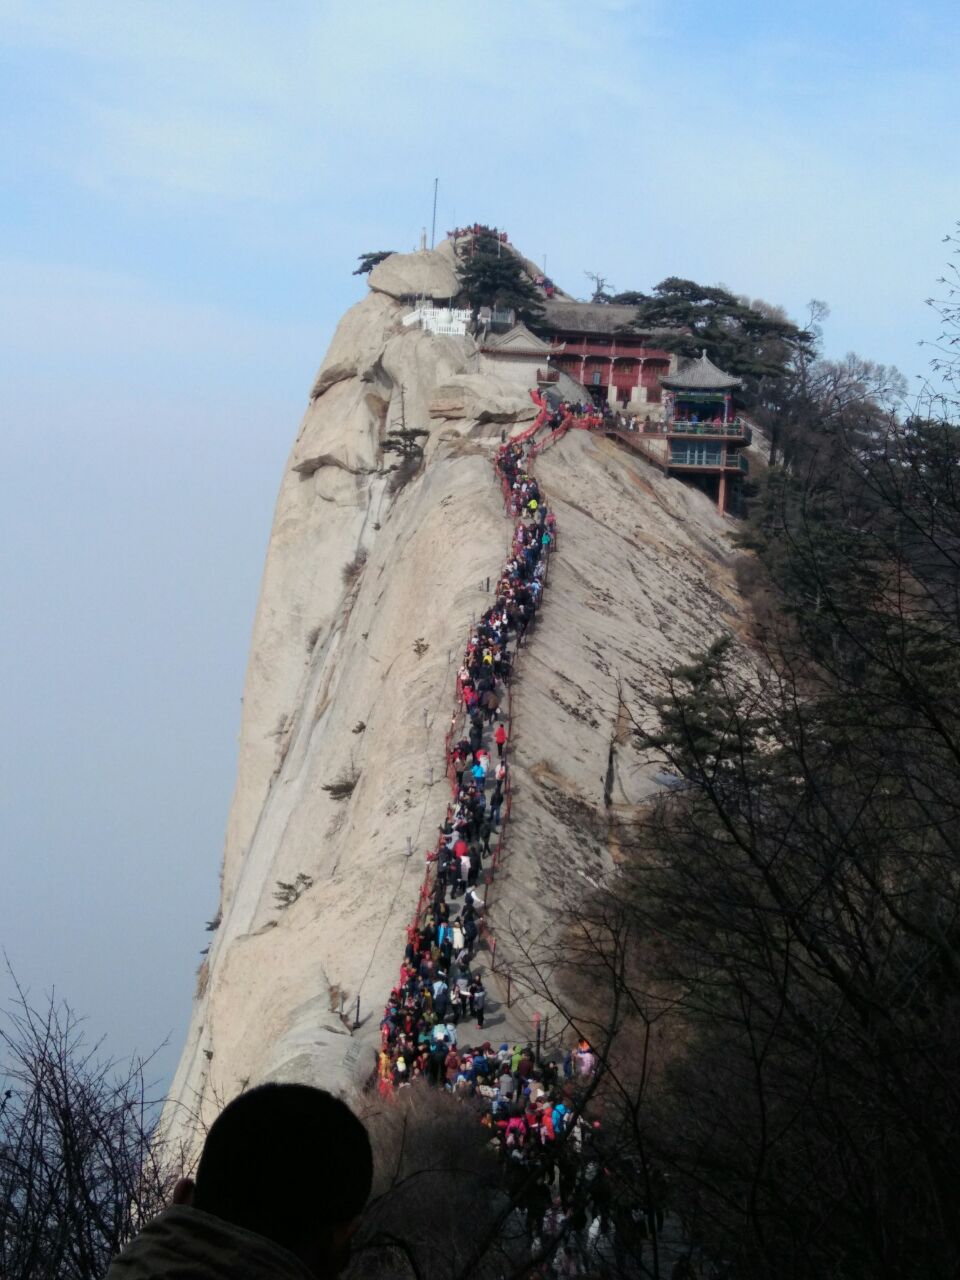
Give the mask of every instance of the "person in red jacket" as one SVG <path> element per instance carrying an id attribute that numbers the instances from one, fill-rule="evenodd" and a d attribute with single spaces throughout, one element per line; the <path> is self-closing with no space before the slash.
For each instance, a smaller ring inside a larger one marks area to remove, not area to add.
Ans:
<path id="1" fill-rule="evenodd" d="M 498 752 L 498 759 L 502 760 L 504 755 L 505 746 L 507 739 L 507 732 L 502 721 L 498 723 L 494 736 Z"/>

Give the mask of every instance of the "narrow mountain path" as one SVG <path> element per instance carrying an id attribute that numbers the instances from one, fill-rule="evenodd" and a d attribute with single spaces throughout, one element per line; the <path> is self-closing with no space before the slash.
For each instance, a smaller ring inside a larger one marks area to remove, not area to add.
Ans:
<path id="1" fill-rule="evenodd" d="M 510 551 L 495 593 L 495 603 L 473 624 L 457 680 L 456 702 L 445 739 L 445 761 L 452 792 L 437 846 L 428 851 L 425 872 L 399 975 L 383 1015 L 378 1070 L 380 1089 L 388 1090 L 429 1072 L 432 1047 L 438 1039 L 450 1052 L 444 1068 L 452 1085 L 455 1056 L 458 1075 L 473 1068 L 486 1043 L 533 1044 L 537 1025 L 524 1000 L 517 1000 L 508 964 L 498 963 L 495 918 L 496 870 L 509 854 L 509 826 L 513 800 L 510 761 L 513 742 L 519 730 L 516 675 L 540 609 L 557 532 L 555 519 L 532 473 L 531 460 L 573 428 L 601 427 L 600 417 L 571 412 L 554 413 L 538 399 L 540 410 L 532 425 L 503 444 L 492 461 L 508 515 L 514 522 Z M 484 662 L 503 674 L 494 687 L 501 692 L 498 713 L 470 738 L 470 707 L 475 683 L 483 685 Z M 474 865 L 469 889 L 459 873 L 459 859 L 452 851 L 455 844 L 460 851 L 490 848 Z M 490 763 L 480 805 L 468 785 L 473 765 L 485 756 Z M 502 783 L 490 783 L 499 763 L 493 728 L 502 722 L 507 732 Z M 470 1003 L 448 1014 L 449 990 L 459 979 Z M 499 789 L 503 789 L 499 820 L 490 831 L 483 828 Z M 483 986 L 484 1017 L 474 1014 L 477 986 Z M 463 759 L 463 788 L 457 773 L 458 751 Z"/>

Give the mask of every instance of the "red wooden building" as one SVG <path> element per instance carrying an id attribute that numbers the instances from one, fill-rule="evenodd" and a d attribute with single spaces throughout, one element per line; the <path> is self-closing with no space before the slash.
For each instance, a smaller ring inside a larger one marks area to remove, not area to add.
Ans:
<path id="1" fill-rule="evenodd" d="M 612 407 L 660 415 L 661 379 L 670 372 L 671 354 L 655 345 L 655 335 L 639 331 L 633 327 L 636 307 L 611 304 L 582 303 L 554 298 L 543 301 L 544 314 L 530 325 L 554 348 L 548 362 L 583 385 L 598 405 L 607 401 Z"/>
<path id="2" fill-rule="evenodd" d="M 612 430 L 611 434 L 669 474 L 685 478 L 714 497 L 721 513 L 740 509 L 742 479 L 748 474 L 749 466 L 744 451 L 751 443 L 751 429 L 735 411 L 734 392 L 742 386 L 741 380 L 715 366 L 704 351 L 699 358 L 683 361 L 679 369 L 663 377 L 664 405 L 663 420 L 638 431 Z"/>

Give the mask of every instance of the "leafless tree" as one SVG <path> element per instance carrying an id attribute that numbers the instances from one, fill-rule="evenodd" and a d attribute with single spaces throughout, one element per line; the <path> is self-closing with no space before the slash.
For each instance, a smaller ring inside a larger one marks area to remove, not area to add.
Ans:
<path id="1" fill-rule="evenodd" d="M 69 1006 L 51 996 L 37 1008 L 17 983 L 15 997 L 0 1024 L 0 1275 L 23 1280 L 100 1280 L 115 1252 L 167 1201 L 174 1177 L 152 1144 L 158 1112 L 146 1074 L 150 1061 L 122 1063 L 101 1057 L 100 1046 L 87 1044 L 82 1023 Z"/>
<path id="2" fill-rule="evenodd" d="M 612 295 L 612 287 L 608 290 L 608 278 L 598 273 L 585 270 L 584 274 L 593 286 L 593 291 L 590 302 L 597 303 L 610 302 Z"/>

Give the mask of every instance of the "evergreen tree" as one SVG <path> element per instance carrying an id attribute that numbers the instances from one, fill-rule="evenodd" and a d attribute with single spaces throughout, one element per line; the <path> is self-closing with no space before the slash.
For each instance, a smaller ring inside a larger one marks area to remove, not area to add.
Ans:
<path id="1" fill-rule="evenodd" d="M 471 256 L 461 263 L 459 273 L 462 289 L 475 313 L 482 306 L 513 308 L 522 318 L 531 319 L 542 313 L 540 294 L 527 278 L 519 259 L 508 246 L 500 244 L 497 238 L 491 234 L 479 234 L 473 238 Z"/>
<path id="2" fill-rule="evenodd" d="M 406 427 L 404 424 L 387 432 L 381 446 L 384 453 L 393 453 L 399 455 L 399 461 L 388 469 L 391 473 L 388 483 L 388 489 L 391 494 L 399 492 L 418 472 L 424 455 L 424 447 L 419 442 L 429 434 L 426 430 Z"/>
<path id="3" fill-rule="evenodd" d="M 638 308 L 633 326 L 644 331 L 657 330 L 657 344 L 684 357 L 696 357 L 704 349 L 717 366 L 744 379 L 746 398 L 753 404 L 780 400 L 792 363 L 798 352 L 808 351 L 815 342 L 815 334 L 794 324 L 775 308 L 756 303 L 752 305 L 719 286 L 703 286 L 686 279 L 671 276 L 655 286 L 651 295 L 628 293 L 619 295 L 613 301 L 636 301 Z"/>
<path id="4" fill-rule="evenodd" d="M 693 772 L 712 774 L 724 759 L 729 717 L 723 706 L 722 694 L 731 681 L 732 636 L 720 635 L 704 652 L 697 655 L 688 663 L 679 665 L 668 674 L 668 694 L 656 700 L 662 730 L 651 740 L 659 749 L 669 749 L 682 773 L 688 775 Z"/>
<path id="5" fill-rule="evenodd" d="M 419 460 L 423 455 L 424 450 L 419 440 L 429 435 L 427 430 L 401 427 L 387 432 L 381 446 L 383 451 L 399 454 L 402 462 L 411 459 Z"/>
<path id="6" fill-rule="evenodd" d="M 364 253 L 358 256 L 358 262 L 361 264 L 351 273 L 355 275 L 360 275 L 369 273 L 373 267 L 388 257 L 393 255 L 396 251 L 390 250 L 388 251 L 377 251 Z"/>

